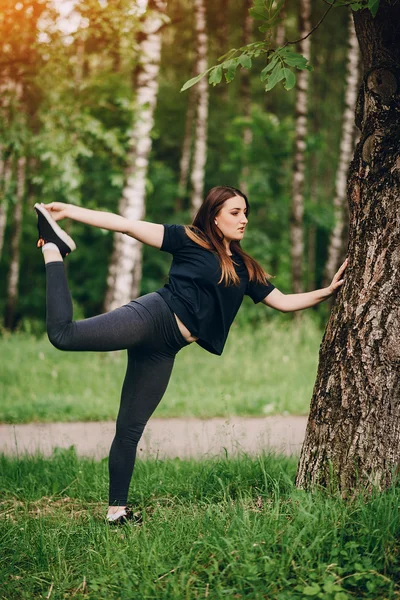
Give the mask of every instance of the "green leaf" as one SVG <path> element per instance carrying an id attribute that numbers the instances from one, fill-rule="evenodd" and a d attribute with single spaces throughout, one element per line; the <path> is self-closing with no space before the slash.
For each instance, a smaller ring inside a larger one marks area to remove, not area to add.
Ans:
<path id="1" fill-rule="evenodd" d="M 277 51 L 283 60 L 288 66 L 295 67 L 299 69 L 306 69 L 308 60 L 300 54 L 292 51 L 282 52 Z"/>
<path id="2" fill-rule="evenodd" d="M 209 83 L 213 85 L 214 86 L 220 83 L 222 79 L 223 71 L 222 65 L 219 65 L 211 70 L 209 77 Z"/>
<path id="3" fill-rule="evenodd" d="M 309 586 L 305 586 L 303 589 L 303 594 L 305 594 L 307 596 L 316 596 L 321 590 L 320 586 L 316 583 Z"/>
<path id="4" fill-rule="evenodd" d="M 268 91 L 272 89 L 280 81 L 284 78 L 284 71 L 280 64 L 277 64 L 273 70 L 269 78 L 264 91 Z"/>
<path id="5" fill-rule="evenodd" d="M 373 17 L 375 17 L 379 7 L 379 0 L 368 0 L 368 7 Z"/>
<path id="6" fill-rule="evenodd" d="M 278 56 L 274 55 L 270 63 L 267 64 L 261 72 L 261 81 L 263 81 L 267 79 L 268 75 L 269 72 L 273 70 L 276 65 L 278 61 Z"/>
<path id="7" fill-rule="evenodd" d="M 323 586 L 324 592 L 331 594 L 335 592 L 342 591 L 344 591 L 343 590 L 342 586 L 339 585 L 334 583 L 334 581 L 326 581 Z"/>
<path id="8" fill-rule="evenodd" d="M 240 65 L 241 64 L 242 67 L 247 69 L 251 69 L 252 63 L 251 57 L 246 54 L 242 54 L 242 55 L 238 57 L 238 61 Z"/>
<path id="9" fill-rule="evenodd" d="M 346 593 L 342 591 L 338 591 L 340 592 L 335 593 L 334 598 L 334 600 L 349 600 L 350 596 Z"/>
<path id="10" fill-rule="evenodd" d="M 223 66 L 226 70 L 225 76 L 226 82 L 230 82 L 234 79 L 235 75 L 236 69 L 237 68 L 239 63 L 237 58 L 235 58 L 230 60 L 223 63 Z"/>
<path id="11" fill-rule="evenodd" d="M 182 92 L 188 89 L 200 81 L 212 68 L 211 68 L 206 71 L 187 81 L 183 86 L 180 91 Z"/>
<path id="12" fill-rule="evenodd" d="M 284 86 L 286 90 L 289 90 L 293 88 L 296 82 L 296 78 L 294 74 L 290 69 L 284 68 L 283 70 L 284 72 L 285 82 Z"/>

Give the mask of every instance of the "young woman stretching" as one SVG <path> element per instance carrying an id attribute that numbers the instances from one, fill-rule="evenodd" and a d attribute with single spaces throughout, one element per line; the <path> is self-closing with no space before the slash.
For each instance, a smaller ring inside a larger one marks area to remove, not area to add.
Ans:
<path id="1" fill-rule="evenodd" d="M 308 308 L 330 297 L 343 283 L 342 275 L 347 264 L 346 259 L 327 288 L 299 294 L 283 294 L 268 281 L 269 276 L 256 261 L 243 251 L 240 245 L 248 222 L 249 204 L 245 195 L 235 188 L 222 186 L 211 189 L 199 210 L 191 226 L 154 224 L 142 221 L 131 221 L 114 214 L 86 209 L 64 203 L 36 204 L 39 236 L 38 247 L 42 247 L 46 267 L 47 287 L 47 331 L 51 343 L 60 350 L 83 351 L 109 351 L 127 349 L 128 361 L 114 437 L 109 456 L 109 507 L 107 519 L 110 524 L 120 524 L 134 518 L 133 511 L 126 504 L 135 461 L 137 445 L 148 421 L 164 394 L 170 377 L 175 357 L 179 350 L 195 341 L 211 353 L 221 355 L 232 323 L 246 293 L 256 303 L 261 302 L 279 311 L 288 312 Z M 173 255 L 168 284 L 155 292 L 143 296 L 108 313 L 78 321 L 72 321 L 72 303 L 62 259 L 76 247 L 73 241 L 55 222 L 66 217 L 93 226 L 123 233 Z"/>

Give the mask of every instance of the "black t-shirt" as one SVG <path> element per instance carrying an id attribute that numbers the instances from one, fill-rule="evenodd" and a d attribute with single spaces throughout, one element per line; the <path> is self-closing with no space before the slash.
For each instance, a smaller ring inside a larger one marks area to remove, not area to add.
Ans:
<path id="1" fill-rule="evenodd" d="M 222 274 L 217 255 L 192 241 L 185 233 L 184 226 L 164 224 L 164 235 L 161 250 L 173 254 L 173 259 L 169 275 L 169 283 L 157 291 L 165 300 L 171 309 L 189 330 L 193 336 L 198 337 L 197 343 L 211 353 L 221 355 L 232 323 L 239 309 L 245 294 L 250 296 L 255 303 L 260 302 L 276 287 L 269 282 L 262 284 L 249 281 L 248 272 L 240 255 L 234 253 L 232 257 L 236 272 L 240 279 L 240 286 L 217 284 Z"/>

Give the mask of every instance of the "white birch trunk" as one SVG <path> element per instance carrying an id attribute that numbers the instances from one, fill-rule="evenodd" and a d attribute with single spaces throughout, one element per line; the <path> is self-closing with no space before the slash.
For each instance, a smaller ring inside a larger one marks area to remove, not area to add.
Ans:
<path id="1" fill-rule="evenodd" d="M 286 16 L 286 11 L 284 7 L 283 7 L 280 12 L 280 18 L 281 20 L 278 25 L 276 29 L 275 40 L 275 46 L 278 47 L 282 46 L 285 42 L 286 32 L 286 26 L 285 22 Z"/>
<path id="2" fill-rule="evenodd" d="M 302 263 L 304 243 L 303 238 L 304 188 L 305 162 L 304 156 L 306 144 L 307 124 L 307 111 L 308 105 L 307 101 L 308 87 L 308 70 L 301 70 L 297 77 L 297 88 L 295 112 L 296 116 L 295 131 L 295 153 L 293 171 L 292 194 L 291 228 L 290 227 L 291 239 L 292 279 L 292 287 L 294 293 L 302 292 Z M 310 19 L 311 9 L 310 0 L 299 0 L 299 8 L 300 38 L 304 37 L 311 29 Z M 310 37 L 299 42 L 298 50 L 305 58 L 310 59 Z"/>
<path id="3" fill-rule="evenodd" d="M 359 46 L 355 31 L 352 12 L 349 10 L 349 32 L 345 100 L 345 107 L 343 115 L 342 130 L 338 168 L 336 176 L 336 187 L 333 203 L 334 209 L 335 225 L 330 237 L 327 262 L 325 268 L 325 284 L 329 284 L 338 268 L 343 257 L 341 255 L 344 245 L 343 235 L 345 223 L 348 219 L 344 213 L 347 209 L 347 175 L 354 148 L 355 130 L 355 121 L 354 117 L 358 88 L 360 55 Z"/>
<path id="4" fill-rule="evenodd" d="M 240 189 L 247 197 L 249 193 L 249 185 L 250 169 L 248 163 L 248 154 L 253 138 L 252 130 L 250 126 L 246 125 L 243 131 L 244 161 L 240 181 Z M 246 120 L 250 121 L 251 113 L 251 84 L 249 71 L 244 69 L 241 74 L 241 89 L 243 100 L 243 114 Z M 244 22 L 243 39 L 243 45 L 247 45 L 250 41 L 252 37 L 253 27 L 254 21 L 249 11 L 253 4 L 252 0 L 245 0 L 246 13 Z"/>
<path id="5" fill-rule="evenodd" d="M 7 193 L 12 171 L 11 166 L 11 157 L 5 157 L 3 153 L 3 155 L 0 159 L 0 260 L 2 255 L 2 251 L 4 246 L 5 231 L 7 223 L 7 204 L 6 195 Z"/>
<path id="6" fill-rule="evenodd" d="M 188 102 L 186 112 L 185 126 L 184 139 L 182 147 L 182 152 L 180 162 L 180 176 L 178 186 L 178 197 L 176 205 L 177 210 L 182 210 L 182 199 L 186 196 L 190 167 L 191 152 L 193 133 L 193 125 L 197 101 L 197 86 L 194 86 L 189 89 Z"/>
<path id="7" fill-rule="evenodd" d="M 16 305 L 18 300 L 18 289 L 20 266 L 20 243 L 22 224 L 23 201 L 25 190 L 26 162 L 26 157 L 20 157 L 17 162 L 17 180 L 16 201 L 14 206 L 13 219 L 13 230 L 11 240 L 11 259 L 8 276 L 7 285 L 7 299 L 5 313 L 4 324 L 6 328 L 12 328 L 14 319 Z"/>
<path id="8" fill-rule="evenodd" d="M 145 38 L 141 41 L 139 50 L 141 59 L 136 79 L 137 88 L 135 118 L 130 139 L 130 150 L 128 154 L 128 166 L 125 173 L 126 181 L 119 207 L 119 214 L 130 220 L 142 220 L 145 213 L 146 180 L 150 153 L 152 144 L 151 133 L 154 123 L 154 114 L 157 100 L 158 88 L 158 78 L 161 54 L 161 29 L 163 21 L 158 11 L 164 10 L 166 3 L 161 0 L 150 0 L 148 6 L 151 11 L 145 21 L 143 27 Z M 134 285 L 134 270 L 141 258 L 140 243 L 133 238 L 117 232 L 114 238 L 114 248 L 107 279 L 108 287 L 105 304 L 105 310 L 110 311 L 130 301 Z"/>
<path id="9" fill-rule="evenodd" d="M 191 205 L 193 217 L 200 207 L 203 201 L 205 170 L 207 151 L 208 100 L 209 95 L 208 90 L 208 82 L 205 76 L 198 84 L 198 96 L 195 135 L 195 139 L 193 163 L 191 177 L 192 188 Z M 195 24 L 196 35 L 197 53 L 196 74 L 207 70 L 207 49 L 208 41 L 206 27 L 206 12 L 204 0 L 194 0 Z"/>

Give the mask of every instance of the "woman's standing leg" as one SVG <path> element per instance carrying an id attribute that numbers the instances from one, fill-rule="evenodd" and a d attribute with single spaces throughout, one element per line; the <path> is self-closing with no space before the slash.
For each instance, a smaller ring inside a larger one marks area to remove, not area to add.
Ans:
<path id="1" fill-rule="evenodd" d="M 128 365 L 122 390 L 120 407 L 116 424 L 116 431 L 109 455 L 109 474 L 110 478 L 109 495 L 109 506 L 126 507 L 129 487 L 134 467 L 138 443 L 149 419 L 160 402 L 166 390 L 171 374 L 175 358 L 174 354 L 155 353 L 148 355 L 141 355 L 136 351 L 128 351 Z"/>

